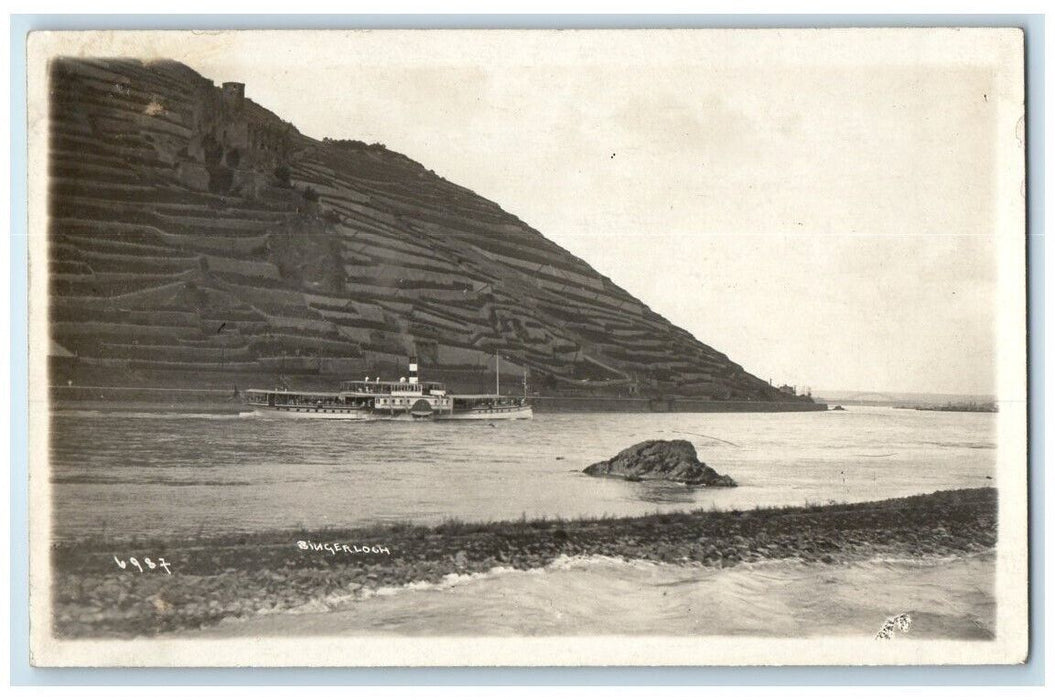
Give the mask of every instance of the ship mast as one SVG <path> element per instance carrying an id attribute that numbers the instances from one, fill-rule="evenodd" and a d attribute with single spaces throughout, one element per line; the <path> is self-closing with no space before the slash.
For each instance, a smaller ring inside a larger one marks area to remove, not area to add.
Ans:
<path id="1" fill-rule="evenodd" d="M 500 390 L 499 367 L 500 357 L 497 351 L 496 354 L 496 395 L 500 395 Z"/>

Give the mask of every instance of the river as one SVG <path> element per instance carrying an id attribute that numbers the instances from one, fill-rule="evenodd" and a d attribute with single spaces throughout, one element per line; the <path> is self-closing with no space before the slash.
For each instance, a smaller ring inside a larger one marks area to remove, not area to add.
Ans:
<path id="1" fill-rule="evenodd" d="M 351 526 L 376 522 L 515 519 L 519 517 L 629 515 L 696 508 L 723 509 L 865 501 L 947 489 L 993 485 L 995 462 L 995 418 L 994 414 L 929 412 L 853 406 L 845 412 L 692 414 L 537 414 L 534 420 L 471 424 L 310 421 L 257 416 L 160 414 L 130 411 L 60 411 L 53 414 L 51 454 L 55 536 L 62 539 L 91 535 L 123 537 Z M 701 460 L 740 483 L 736 489 L 691 489 L 678 485 L 598 479 L 581 475 L 581 469 L 645 439 L 686 439 L 694 444 Z"/>

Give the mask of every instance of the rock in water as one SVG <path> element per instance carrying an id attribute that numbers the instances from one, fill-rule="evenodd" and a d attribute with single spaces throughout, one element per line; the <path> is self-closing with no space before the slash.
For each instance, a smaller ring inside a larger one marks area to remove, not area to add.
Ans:
<path id="1" fill-rule="evenodd" d="M 653 480 L 665 480 L 684 483 L 695 486 L 733 487 L 737 485 L 731 477 L 719 474 L 713 469 L 698 460 L 694 446 L 686 440 L 648 440 L 634 445 L 622 451 L 611 459 L 591 465 L 583 471 L 590 476 L 617 477 L 632 481 Z"/>

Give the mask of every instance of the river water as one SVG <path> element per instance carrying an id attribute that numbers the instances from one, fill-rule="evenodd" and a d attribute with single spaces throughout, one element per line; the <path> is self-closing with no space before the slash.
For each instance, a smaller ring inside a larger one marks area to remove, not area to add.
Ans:
<path id="1" fill-rule="evenodd" d="M 355 423 L 285 419 L 277 417 L 70 411 L 53 415 L 52 474 L 55 537 L 72 538 L 88 535 L 117 538 L 293 528 L 310 540 L 313 529 L 380 522 L 509 519 L 518 517 L 628 515 L 697 508 L 724 509 L 862 501 L 995 483 L 995 415 L 852 407 L 844 412 L 765 414 L 539 414 L 531 421 L 466 424 Z M 278 610 L 187 634 L 199 636 L 387 634 L 406 635 L 650 634 L 873 637 L 888 617 L 908 613 L 914 620 L 909 635 L 920 638 L 989 639 L 995 630 L 994 561 L 991 553 L 970 557 L 824 565 L 782 560 L 719 569 L 592 558 L 561 560 L 536 571 L 503 570 L 371 592 L 338 594 L 295 610 Z M 636 442 L 654 438 L 691 440 L 703 461 L 740 482 L 734 489 L 702 489 L 586 477 L 580 470 Z"/>
<path id="2" fill-rule="evenodd" d="M 130 411 L 59 411 L 53 415 L 51 455 L 55 537 L 65 539 L 97 534 L 116 538 L 277 529 L 313 529 L 399 521 L 435 523 L 448 519 L 483 520 L 543 516 L 631 515 L 693 508 L 722 509 L 864 501 L 949 489 L 992 485 L 996 462 L 994 414 L 929 412 L 853 406 L 844 412 L 746 414 L 537 414 L 534 420 L 488 423 L 363 423 L 299 420 L 253 415 L 161 414 Z M 678 485 L 599 479 L 580 474 L 582 469 L 644 439 L 677 439 L 692 441 L 701 460 L 740 483 L 735 489 L 692 489 Z"/>
<path id="3" fill-rule="evenodd" d="M 562 558 L 544 568 L 524 571 L 504 569 L 473 575 L 450 575 L 443 582 L 381 589 L 368 595 L 330 596 L 293 610 L 222 621 L 219 625 L 190 634 L 197 637 L 273 636 L 452 635 L 528 636 L 589 635 L 738 636 L 791 638 L 814 637 L 874 638 L 888 618 L 908 615 L 908 629 L 897 631 L 893 638 L 991 640 L 995 631 L 994 558 L 990 552 L 963 557 L 910 560 L 872 560 L 839 565 L 806 564 L 791 560 L 759 562 L 723 569 L 617 560 L 604 557 Z"/>

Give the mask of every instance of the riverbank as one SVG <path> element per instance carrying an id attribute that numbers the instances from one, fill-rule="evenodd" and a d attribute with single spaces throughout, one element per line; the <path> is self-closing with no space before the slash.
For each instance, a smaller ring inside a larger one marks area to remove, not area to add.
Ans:
<path id="1" fill-rule="evenodd" d="M 738 511 L 698 511 L 633 517 L 574 520 L 531 520 L 473 523 L 453 521 L 434 527 L 401 524 L 340 530 L 223 535 L 213 534 L 179 539 L 123 540 L 92 538 L 53 547 L 55 634 L 65 637 L 130 637 L 206 627 L 228 618 L 245 618 L 260 613 L 293 609 L 332 596 L 347 596 L 419 582 L 439 582 L 449 575 L 483 573 L 499 567 L 520 570 L 541 568 L 562 557 L 602 556 L 689 566 L 728 568 L 744 563 L 784 560 L 830 564 L 885 558 L 927 558 L 965 555 L 988 551 L 996 545 L 997 491 L 989 488 L 959 490 L 867 503 Z M 131 562 L 133 556 L 143 569 L 141 574 Z M 171 575 L 159 566 L 162 558 Z"/>
<path id="2" fill-rule="evenodd" d="M 60 386 L 49 386 L 51 409 L 57 411 L 78 411 L 91 410 L 105 412 L 129 411 L 148 412 L 206 412 L 229 413 L 247 409 L 238 388 L 222 389 L 80 386 Z M 550 396 L 533 394 L 529 398 L 533 408 L 538 413 L 752 413 L 827 411 L 827 404 L 815 403 L 805 399 L 781 401 L 727 400 L 712 400 L 690 397 L 643 398 L 592 396 Z M 321 389 L 332 392 L 332 386 Z"/>

